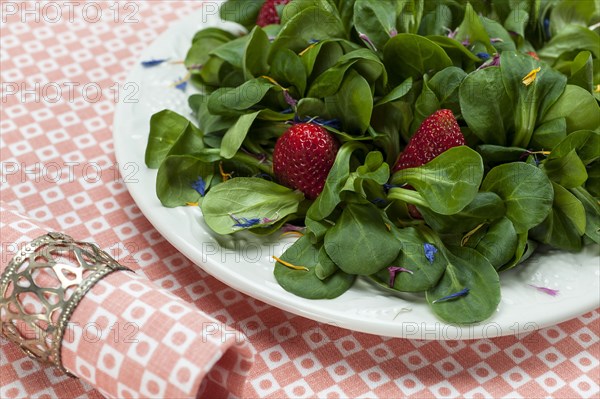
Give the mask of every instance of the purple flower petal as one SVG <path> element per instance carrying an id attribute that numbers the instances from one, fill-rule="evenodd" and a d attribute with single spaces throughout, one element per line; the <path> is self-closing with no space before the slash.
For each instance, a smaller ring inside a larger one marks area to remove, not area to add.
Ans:
<path id="1" fill-rule="evenodd" d="M 401 267 L 395 266 L 391 266 L 387 268 L 389 272 L 390 277 L 389 282 L 389 288 L 393 288 L 395 281 L 396 276 L 398 272 L 406 272 L 410 274 L 414 274 L 411 270 Z"/>
<path id="2" fill-rule="evenodd" d="M 296 100 L 290 95 L 288 90 L 283 90 L 283 92 L 284 98 L 287 104 L 294 108 L 297 106 L 298 102 L 297 100 Z"/>
<path id="3" fill-rule="evenodd" d="M 454 39 L 458 32 L 458 27 L 453 31 L 450 29 L 446 27 L 444 27 L 447 33 L 447 37 L 453 39 Z"/>
<path id="4" fill-rule="evenodd" d="M 530 286 L 538 290 L 539 291 L 551 296 L 554 296 L 552 297 L 559 295 L 559 290 L 553 289 L 546 287 L 538 286 L 530 284 L 527 284 Z"/>
<path id="5" fill-rule="evenodd" d="M 496 66 L 500 66 L 500 56 L 497 52 L 492 58 L 485 61 L 481 66 L 477 68 L 477 70 L 484 69 L 488 67 Z"/>
<path id="6" fill-rule="evenodd" d="M 359 38 L 366 42 L 371 49 L 376 52 L 377 52 L 377 49 L 375 45 L 367 35 L 359 32 Z"/>
<path id="7" fill-rule="evenodd" d="M 305 227 L 298 226 L 288 223 L 287 223 L 283 225 L 281 229 L 282 232 L 288 232 L 292 231 L 303 232 L 305 229 Z"/>

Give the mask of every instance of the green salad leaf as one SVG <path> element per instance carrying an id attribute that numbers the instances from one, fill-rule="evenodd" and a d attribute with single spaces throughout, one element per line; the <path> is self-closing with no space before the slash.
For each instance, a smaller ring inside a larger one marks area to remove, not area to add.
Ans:
<path id="1" fill-rule="evenodd" d="M 297 211 L 301 202 L 304 198 L 303 194 L 272 182 L 258 178 L 234 178 L 221 183 L 208 192 L 203 201 L 202 208 L 204 219 L 208 226 L 218 234 L 230 234 L 245 228 L 243 220 L 259 220 L 254 226 L 264 226 L 272 224 L 284 217 Z"/>

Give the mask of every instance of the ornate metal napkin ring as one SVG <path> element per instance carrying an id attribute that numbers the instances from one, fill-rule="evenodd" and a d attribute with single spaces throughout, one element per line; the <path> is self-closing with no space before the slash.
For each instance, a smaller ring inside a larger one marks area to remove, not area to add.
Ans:
<path id="1" fill-rule="evenodd" d="M 71 237 L 61 233 L 51 232 L 35 239 L 26 245 L 12 258 L 4 272 L 0 277 L 0 308 L 1 332 L 10 340 L 18 344 L 27 355 L 40 361 L 52 363 L 69 375 L 73 375 L 62 365 L 61 356 L 62 339 L 72 314 L 81 299 L 97 282 L 111 272 L 119 270 L 131 270 L 121 265 L 108 254 L 94 244 L 76 241 Z M 43 308 L 40 312 L 30 303 L 24 303 L 32 298 Z M 24 334 L 24 329 L 31 334 Z"/>

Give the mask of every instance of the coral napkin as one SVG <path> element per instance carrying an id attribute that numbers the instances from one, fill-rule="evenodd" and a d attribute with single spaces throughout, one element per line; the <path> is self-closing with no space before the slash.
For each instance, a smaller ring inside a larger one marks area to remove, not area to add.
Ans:
<path id="1" fill-rule="evenodd" d="M 107 397 L 119 398 L 140 397 L 240 397 L 247 374 L 253 362 L 254 350 L 241 333 L 232 330 L 171 294 L 157 287 L 139 272 L 115 271 L 100 280 L 80 301 L 71 317 L 63 339 L 61 352 L 63 366 L 78 377 L 90 383 Z M 0 272 L 4 271 L 11 258 L 22 246 L 51 231 L 33 220 L 0 203 L 2 246 Z M 41 305 L 31 301 L 26 305 L 34 308 Z"/>

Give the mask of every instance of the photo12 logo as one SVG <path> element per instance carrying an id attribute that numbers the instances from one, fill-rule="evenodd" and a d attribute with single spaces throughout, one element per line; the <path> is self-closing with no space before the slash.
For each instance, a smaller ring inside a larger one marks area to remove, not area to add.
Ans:
<path id="1" fill-rule="evenodd" d="M 35 1 L 2 1 L 0 11 L 2 23 L 6 23 L 10 20 L 17 18 L 21 23 L 31 22 L 42 23 L 55 23 L 67 21 L 72 24 L 75 20 L 81 19 L 87 23 L 96 23 L 103 19 L 107 20 L 111 20 L 117 23 L 138 23 L 139 4 L 136 2 L 127 2 L 85 1 L 81 2 L 69 1 L 49 1 L 45 2 Z"/>
<path id="2" fill-rule="evenodd" d="M 105 87 L 96 82 L 84 82 L 86 83 L 63 81 L 65 82 L 34 82 L 33 85 L 22 82 L 4 82 L 0 83 L 1 103 L 7 103 L 12 98 L 22 103 L 53 103 L 63 102 L 74 103 L 76 99 L 80 98 L 87 103 L 96 103 L 104 99 L 108 99 L 115 103 L 121 102 L 126 103 L 139 103 L 139 88 L 138 84 L 131 82 L 120 83 L 116 82 L 109 86 Z"/>

